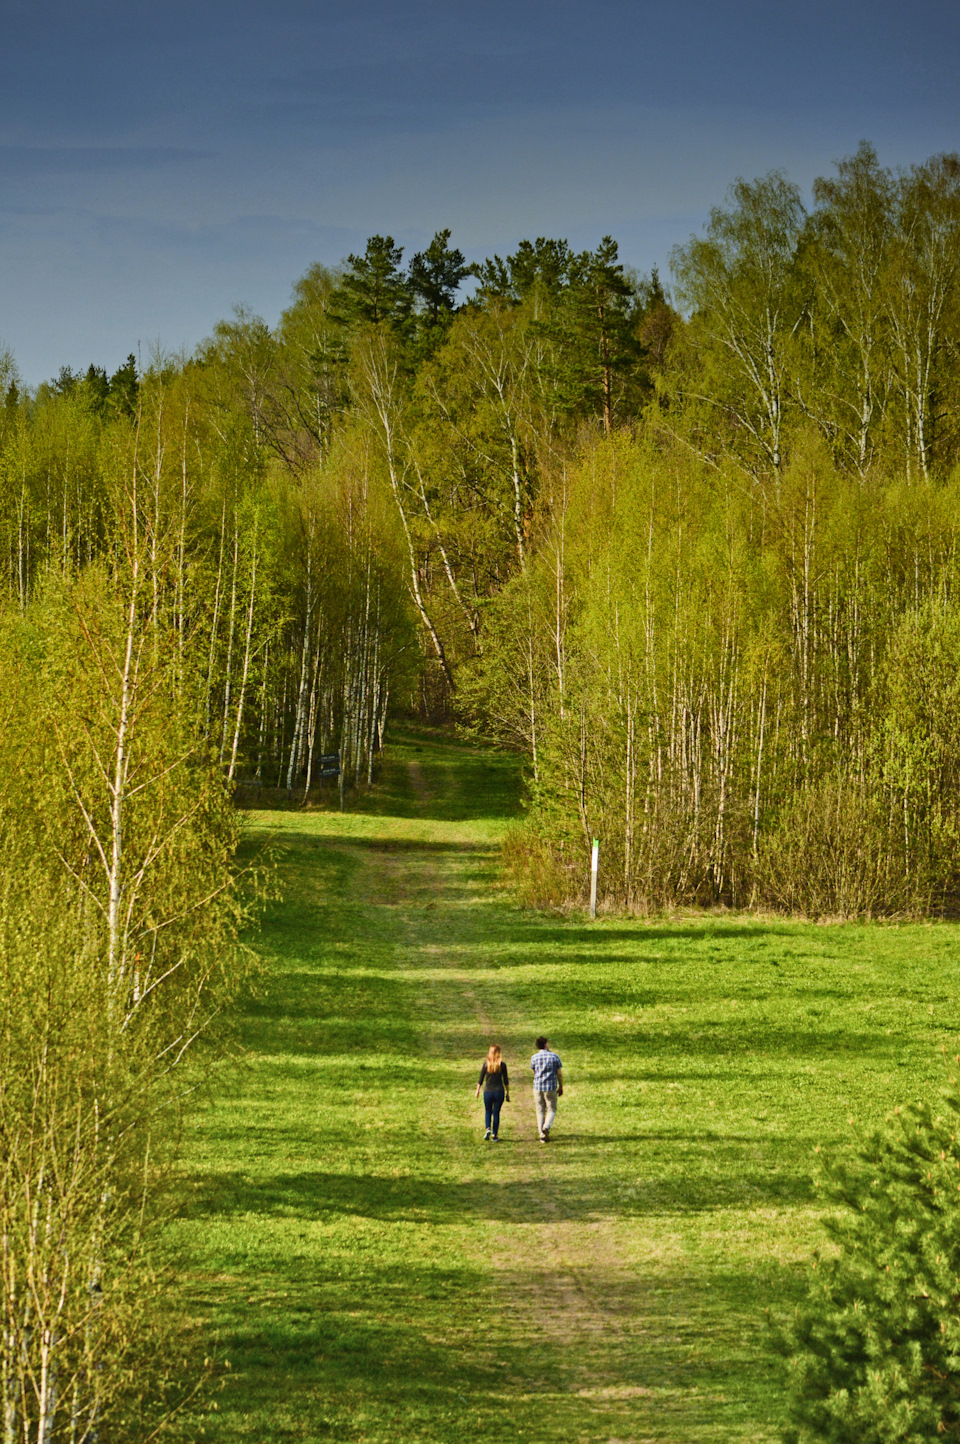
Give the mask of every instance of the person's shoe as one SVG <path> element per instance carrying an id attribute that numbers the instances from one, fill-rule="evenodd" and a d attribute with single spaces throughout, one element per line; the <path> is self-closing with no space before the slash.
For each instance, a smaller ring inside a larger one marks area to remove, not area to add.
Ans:
<path id="1" fill-rule="evenodd" d="M 547 1140 L 546 1135 L 541 1131 L 538 1136 L 541 1143 L 545 1143 Z"/>
<path id="2" fill-rule="evenodd" d="M 542 1136 L 545 1143 L 550 1142 L 550 1135 L 549 1130 L 545 1130 Z"/>
<path id="3" fill-rule="evenodd" d="M 499 1141 L 498 1136 L 499 1135 L 493 1134 L 491 1140 L 491 1141 L 495 1142 Z"/>
<path id="4" fill-rule="evenodd" d="M 490 1129 L 486 1129 L 484 1135 L 484 1141 L 488 1141 L 491 1137 L 491 1133 Z"/>

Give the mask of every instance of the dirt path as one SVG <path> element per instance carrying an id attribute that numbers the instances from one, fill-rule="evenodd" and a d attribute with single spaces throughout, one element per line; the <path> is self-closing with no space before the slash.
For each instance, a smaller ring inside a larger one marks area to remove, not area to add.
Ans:
<path id="1" fill-rule="evenodd" d="M 596 1431 L 579 1437 L 591 1444 L 649 1444 L 654 1436 L 625 1432 L 629 1403 L 654 1391 L 625 1379 L 624 1349 L 632 1356 L 644 1327 L 636 1308 L 636 1267 L 624 1254 L 622 1220 L 566 1218 L 552 1187 L 576 1122 L 567 1093 L 560 1105 L 554 1137 L 548 1146 L 539 1143 L 527 1062 L 540 1022 L 508 994 L 498 996 L 495 1016 L 488 990 L 481 991 L 462 971 L 456 943 L 475 931 L 476 886 L 451 891 L 450 860 L 426 849 L 379 862 L 390 876 L 392 897 L 432 895 L 433 902 L 407 926 L 410 963 L 442 976 L 430 985 L 427 1011 L 436 1021 L 452 1018 L 476 1038 L 476 1067 L 489 1041 L 500 1041 L 510 1062 L 512 1102 L 503 1108 L 500 1144 L 480 1144 L 482 1113 L 471 1097 L 461 1112 L 469 1137 L 484 1154 L 496 1151 L 496 1159 L 480 1159 L 498 1166 L 498 1180 L 512 1188 L 517 1218 L 483 1233 L 479 1254 L 498 1277 L 497 1286 L 509 1309 L 514 1334 L 538 1334 L 546 1356 L 553 1355 L 552 1374 L 543 1384 L 560 1384 L 567 1393 L 592 1402 Z M 426 816 L 433 798 L 420 765 L 408 763 L 410 787 Z M 449 1147 L 463 1156 L 463 1133 L 448 1140 Z M 422 1038 L 425 1053 L 435 1046 L 430 1032 Z M 474 1059 L 465 1059 L 465 1075 L 475 1067 Z M 566 1071 L 576 1074 L 575 1059 Z"/>
<path id="2" fill-rule="evenodd" d="M 767 1444 L 778 1438 L 763 1397 L 762 1352 L 754 1339 L 769 1293 L 738 1192 L 747 1151 L 686 1110 L 703 1077 L 679 1052 L 663 1053 L 651 1028 L 650 945 L 627 930 L 593 929 L 516 908 L 497 885 L 499 839 L 514 796 L 505 764 L 479 750 L 414 737 L 395 746 L 377 793 L 356 811 L 258 814 L 258 824 L 282 849 L 283 896 L 262 923 L 269 984 L 238 1019 L 247 1061 L 230 1087 L 197 1117 L 184 1154 L 188 1203 L 179 1227 L 186 1308 L 197 1321 L 199 1347 L 222 1358 L 222 1396 L 185 1425 L 184 1442 L 342 1444 L 529 1444 L 551 1434 L 574 1444 Z M 565 1093 L 550 1145 L 537 1142 L 528 1061 L 538 1032 L 549 1034 L 565 1062 Z M 474 1097 L 477 1070 L 491 1040 L 500 1043 L 510 1067 L 513 1101 L 504 1111 L 498 1145 L 483 1143 L 482 1106 Z"/>

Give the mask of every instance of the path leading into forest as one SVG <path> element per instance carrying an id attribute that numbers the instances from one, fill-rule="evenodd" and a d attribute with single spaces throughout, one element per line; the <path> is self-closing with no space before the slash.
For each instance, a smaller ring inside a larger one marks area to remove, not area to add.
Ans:
<path id="1" fill-rule="evenodd" d="M 529 1004 L 518 1007 L 507 991 L 479 989 L 457 971 L 452 988 L 443 976 L 434 986 L 431 1013 L 438 1018 L 445 1012 L 456 1027 L 471 1029 L 476 1042 L 471 1060 L 464 1060 L 465 1083 L 479 1064 L 490 1042 L 498 1041 L 513 1069 L 511 1103 L 504 1106 L 497 1149 L 495 1187 L 513 1189 L 521 1218 L 484 1236 L 478 1255 L 504 1279 L 495 1279 L 499 1308 L 514 1316 L 505 1328 L 539 1333 L 557 1358 L 544 1381 L 563 1376 L 567 1390 L 586 1400 L 623 1401 L 652 1391 L 629 1381 L 629 1366 L 621 1356 L 629 1333 L 643 1334 L 643 1321 L 635 1306 L 636 1268 L 628 1261 L 619 1219 L 567 1217 L 552 1185 L 557 1174 L 556 1151 L 576 1146 L 577 1124 L 574 1058 L 567 1065 L 568 1084 L 550 1145 L 540 1145 L 533 1104 L 529 1057 L 552 1009 L 548 983 L 531 1013 Z M 448 886 L 448 869 L 433 852 L 407 854 L 394 877 L 401 895 L 417 886 L 443 898 Z M 418 761 L 408 763 L 411 790 L 422 815 L 429 816 L 434 800 Z M 450 946 L 427 940 L 414 927 L 410 946 L 432 962 L 445 957 L 454 967 Z M 480 1136 L 481 1104 L 468 1104 L 471 1113 L 462 1121 L 476 1141 Z M 478 901 L 470 889 L 457 900 L 469 909 Z M 489 1183 L 486 1175 L 480 1181 L 481 1191 Z M 424 1039 L 425 1052 L 434 1040 Z M 463 1117 L 463 1101 L 455 1111 Z"/>
<path id="2" fill-rule="evenodd" d="M 775 1439 L 776 1383 L 764 1339 L 764 1308 L 810 1223 L 808 1168 L 787 1128 L 759 1126 L 739 1102 L 753 1061 L 737 1053 L 737 1018 L 728 1048 L 690 1025 L 690 1003 L 710 992 L 715 934 L 553 918 L 517 908 L 498 885 L 499 842 L 518 789 L 511 759 L 410 734 L 393 747 L 383 784 L 364 812 L 258 813 L 255 824 L 280 843 L 283 894 L 263 923 L 269 971 L 261 994 L 241 1019 L 246 1058 L 231 1087 L 203 1110 L 185 1142 L 189 1197 L 176 1241 L 187 1264 L 182 1288 L 199 1348 L 215 1356 L 222 1393 L 183 1422 L 184 1437 L 225 1441 L 332 1440 L 358 1444 L 487 1444 L 557 1436 L 576 1444 L 697 1444 Z M 537 1142 L 528 1059 L 542 1030 L 564 1058 L 565 1093 L 550 1145 Z M 477 1071 L 490 1041 L 499 1042 L 511 1071 L 513 1102 L 503 1110 L 500 1144 L 484 1144 L 482 1105 L 473 1099 Z M 761 929 L 736 927 L 726 947 L 767 946 Z"/>

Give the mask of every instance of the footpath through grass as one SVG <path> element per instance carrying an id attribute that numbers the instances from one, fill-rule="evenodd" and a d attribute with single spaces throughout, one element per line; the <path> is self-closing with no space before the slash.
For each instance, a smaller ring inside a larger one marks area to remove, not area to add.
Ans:
<path id="1" fill-rule="evenodd" d="M 252 826 L 283 841 L 283 898 L 270 908 L 260 940 L 270 963 L 267 989 L 241 1020 L 247 1059 L 230 1090 L 200 1111 L 185 1142 L 186 1205 L 176 1231 L 184 1303 L 200 1348 L 216 1357 L 223 1388 L 182 1423 L 183 1438 L 228 1441 L 352 1441 L 358 1444 L 484 1444 L 551 1437 L 587 1444 L 740 1444 L 777 1438 L 778 1383 L 766 1346 L 764 1309 L 788 1302 L 818 1232 L 811 1180 L 814 1145 L 844 1138 L 850 1116 L 871 1127 L 897 1102 L 939 1085 L 941 1044 L 956 1051 L 959 933 L 953 926 L 825 927 L 733 920 L 662 925 L 612 919 L 590 923 L 519 911 L 496 886 L 499 836 L 518 794 L 512 759 L 408 732 L 390 748 L 383 785 L 360 813 L 255 813 Z M 552 1144 L 537 1143 L 529 1085 L 529 1055 L 543 1030 L 564 1059 L 566 1086 Z M 487 1042 L 500 1042 L 514 1083 L 497 1146 L 482 1143 L 482 1110 L 472 1093 Z"/>

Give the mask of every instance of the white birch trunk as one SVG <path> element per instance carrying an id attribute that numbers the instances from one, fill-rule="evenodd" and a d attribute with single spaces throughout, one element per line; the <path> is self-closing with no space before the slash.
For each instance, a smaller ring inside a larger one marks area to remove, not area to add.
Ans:
<path id="1" fill-rule="evenodd" d="M 250 591 L 246 621 L 244 651 L 229 767 L 227 780 L 232 782 L 235 774 L 250 661 L 256 590 L 257 564 L 257 537 L 255 524 L 252 545 Z"/>

